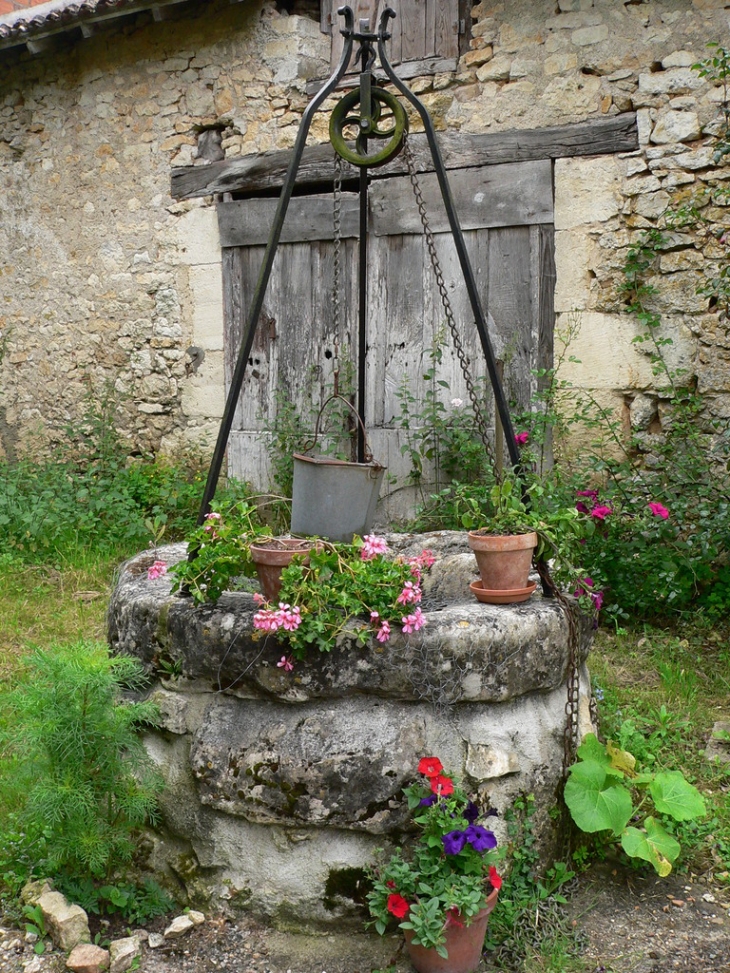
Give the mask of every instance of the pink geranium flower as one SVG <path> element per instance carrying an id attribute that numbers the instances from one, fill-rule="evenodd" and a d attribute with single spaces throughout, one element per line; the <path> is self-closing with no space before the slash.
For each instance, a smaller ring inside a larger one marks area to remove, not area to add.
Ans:
<path id="1" fill-rule="evenodd" d="M 519 445 L 526 445 L 529 440 L 529 433 L 525 431 L 514 434 L 516 435 L 514 437 L 515 442 Z"/>
<path id="2" fill-rule="evenodd" d="M 662 504 L 658 502 L 649 502 L 648 505 L 653 515 L 665 520 L 669 518 L 669 510 Z"/>
<path id="3" fill-rule="evenodd" d="M 276 613 L 281 627 L 286 631 L 295 631 L 301 623 L 301 616 L 299 607 L 295 606 L 293 607 L 287 604 L 280 603 L 278 612 Z"/>
<path id="4" fill-rule="evenodd" d="M 416 608 L 415 612 L 402 618 L 402 629 L 404 634 L 410 634 L 419 630 L 426 624 L 426 620 L 420 608 Z"/>
<path id="5" fill-rule="evenodd" d="M 390 640 L 391 630 L 390 626 L 387 621 L 383 620 L 380 628 L 376 636 L 377 641 L 381 643 L 385 643 Z"/>
<path id="6" fill-rule="evenodd" d="M 410 581 L 406 581 L 403 589 L 397 599 L 397 604 L 407 604 L 411 603 L 416 604 L 421 601 L 422 593 L 420 587 L 412 582 Z"/>
<path id="7" fill-rule="evenodd" d="M 282 656 L 279 662 L 277 662 L 277 667 L 282 668 L 287 672 L 292 671 L 294 667 L 291 656 Z"/>
<path id="8" fill-rule="evenodd" d="M 148 569 L 147 574 L 148 580 L 155 580 L 163 576 L 167 573 L 167 565 L 163 562 L 157 559 Z"/>
<path id="9" fill-rule="evenodd" d="M 363 539 L 363 545 L 361 551 L 361 560 L 373 560 L 376 556 L 386 554 L 388 550 L 385 539 L 372 534 L 366 535 Z"/>

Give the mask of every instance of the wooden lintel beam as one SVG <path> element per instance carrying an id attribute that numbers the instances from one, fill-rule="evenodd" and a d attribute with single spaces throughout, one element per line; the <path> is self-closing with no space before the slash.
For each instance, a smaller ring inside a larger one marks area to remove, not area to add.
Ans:
<path id="1" fill-rule="evenodd" d="M 476 135 L 454 132 L 439 133 L 438 140 L 445 167 L 453 169 L 542 159 L 630 152 L 639 148 L 636 115 L 632 112 L 606 118 L 561 126 Z M 254 193 L 283 185 L 291 156 L 288 149 L 215 162 L 208 166 L 176 168 L 172 170 L 171 191 L 173 198 L 183 199 L 228 192 Z M 302 184 L 331 181 L 333 169 L 333 148 L 328 143 L 304 149 L 297 180 Z M 433 171 L 433 166 L 425 135 L 417 134 L 409 137 L 418 172 Z M 374 178 L 402 174 L 407 170 L 401 155 L 372 173 Z M 343 178 L 356 176 L 355 168 L 344 165 Z"/>
<path id="2" fill-rule="evenodd" d="M 55 46 L 55 39 L 51 36 L 45 36 L 37 38 L 30 38 L 26 40 L 26 47 L 30 54 L 34 55 L 46 52 Z"/>

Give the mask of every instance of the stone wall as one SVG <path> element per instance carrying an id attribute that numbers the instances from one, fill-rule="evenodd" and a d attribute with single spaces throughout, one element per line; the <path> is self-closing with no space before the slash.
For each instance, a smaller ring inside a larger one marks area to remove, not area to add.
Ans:
<path id="1" fill-rule="evenodd" d="M 291 146 L 307 98 L 306 82 L 327 74 L 329 39 L 313 16 L 280 12 L 272 1 L 232 5 L 215 0 L 184 19 L 155 24 L 149 14 L 36 57 L 0 54 L 0 252 L 4 255 L 0 284 L 0 442 L 7 457 L 35 451 L 80 410 L 86 388 L 98 391 L 108 379 L 123 397 L 122 429 L 135 449 L 173 452 L 214 438 L 223 403 L 220 253 L 212 198 L 176 203 L 169 196 L 170 168 Z M 617 289 L 627 248 L 642 228 L 654 226 L 674 192 L 688 193 L 728 176 L 730 168 L 713 166 L 709 142 L 718 125 L 723 91 L 700 78 L 689 66 L 707 54 L 706 43 L 727 38 L 730 13 L 724 0 L 651 0 L 642 4 L 598 0 L 538 0 L 492 3 L 474 5 L 471 47 L 455 73 L 417 79 L 413 84 L 432 112 L 438 128 L 477 132 L 559 125 L 633 110 L 638 114 L 640 149 L 631 155 L 559 159 L 554 163 L 558 331 L 577 316 L 580 324 L 563 376 L 638 427 L 656 433 L 662 413 L 648 359 L 632 341 L 637 325 L 622 312 Z M 722 254 L 679 235 L 660 261 L 660 304 L 674 360 L 695 376 L 712 415 L 730 416 L 727 321 L 696 294 L 700 266 Z M 313 124 L 314 138 L 325 138 L 326 117 Z"/>

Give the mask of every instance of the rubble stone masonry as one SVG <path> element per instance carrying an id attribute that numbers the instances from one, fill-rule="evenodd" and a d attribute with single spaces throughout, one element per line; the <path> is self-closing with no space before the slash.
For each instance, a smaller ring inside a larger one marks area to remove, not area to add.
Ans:
<path id="1" fill-rule="evenodd" d="M 143 12 L 83 38 L 69 35 L 45 54 L 0 52 L 0 456 L 35 455 L 82 411 L 85 393 L 112 384 L 120 396 L 122 432 L 136 450 L 170 453 L 213 441 L 223 406 L 223 346 L 220 250 L 213 199 L 176 202 L 170 196 L 170 168 L 292 146 L 307 98 L 307 81 L 328 74 L 330 40 L 313 16 L 287 12 L 271 0 L 242 3 L 214 0 L 179 18 L 158 22 Z M 555 163 L 556 292 L 557 330 L 578 319 L 579 326 L 563 376 L 642 429 L 654 432 L 661 413 L 648 357 L 632 342 L 637 325 L 622 311 L 618 289 L 627 248 L 642 228 L 654 227 L 671 198 L 730 178 L 730 166 L 712 163 L 711 136 L 719 130 L 724 92 L 690 67 L 708 54 L 707 43 L 730 37 L 730 3 L 723 0 L 512 0 L 500 3 L 485 1 L 473 7 L 472 45 L 453 73 L 416 79 L 412 86 L 430 107 L 437 129 L 478 133 L 565 124 L 636 111 L 641 148 L 634 154 L 558 159 Z M 660 262 L 659 303 L 674 360 L 695 376 L 712 414 L 730 418 L 730 341 L 727 318 L 696 292 L 699 270 L 728 252 L 715 238 L 699 244 L 678 232 Z M 316 118 L 311 140 L 325 140 L 327 117 Z"/>

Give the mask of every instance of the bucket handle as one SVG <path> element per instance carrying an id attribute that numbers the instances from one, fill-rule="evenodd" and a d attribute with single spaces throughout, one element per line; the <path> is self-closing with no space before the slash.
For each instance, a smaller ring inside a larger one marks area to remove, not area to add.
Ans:
<path id="1" fill-rule="evenodd" d="M 313 440 L 302 448 L 305 453 L 314 448 L 317 442 L 320 424 L 323 413 L 328 404 L 334 399 L 338 399 L 344 403 L 353 413 L 362 431 L 363 439 L 363 453 L 365 463 L 373 463 L 373 456 L 367 441 L 367 434 L 364 424 L 360 415 L 351 402 L 344 396 L 338 393 L 333 393 L 323 403 L 317 415 Z"/>

